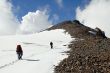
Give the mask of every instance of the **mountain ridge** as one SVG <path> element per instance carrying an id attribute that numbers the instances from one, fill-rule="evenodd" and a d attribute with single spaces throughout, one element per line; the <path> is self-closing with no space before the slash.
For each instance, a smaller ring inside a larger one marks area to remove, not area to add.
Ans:
<path id="1" fill-rule="evenodd" d="M 49 30 L 59 29 L 63 29 L 67 30 L 64 32 L 68 32 L 72 37 L 76 38 L 76 41 L 72 41 L 68 46 L 70 49 L 70 51 L 68 51 L 69 57 L 65 59 L 61 62 L 60 61 L 59 65 L 55 67 L 55 73 L 110 73 L 110 54 L 109 56 L 110 51 L 109 46 L 110 48 L 110 39 L 107 37 L 105 35 L 104 31 L 103 31 L 99 28 L 93 29 L 82 24 L 77 20 L 73 20 L 75 21 L 65 21 L 54 26 L 48 29 Z"/>

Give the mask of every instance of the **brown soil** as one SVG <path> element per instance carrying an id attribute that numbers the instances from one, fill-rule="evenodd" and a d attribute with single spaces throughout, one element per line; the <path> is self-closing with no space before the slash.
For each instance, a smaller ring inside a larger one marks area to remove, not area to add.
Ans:
<path id="1" fill-rule="evenodd" d="M 71 42 L 71 44 L 67 47 L 71 48 L 69 52 L 68 50 L 69 56 L 69 57 L 65 59 L 61 62 L 60 62 L 58 66 L 55 67 L 55 73 L 110 73 L 110 39 L 108 38 L 104 38 L 103 36 L 99 35 L 94 35 L 88 32 L 89 31 L 95 31 L 95 30 L 83 25 L 80 23 L 78 23 L 70 21 L 66 21 L 64 22 L 59 24 L 48 29 L 48 30 L 59 29 L 65 29 L 72 37 L 76 38 L 76 40 Z"/>

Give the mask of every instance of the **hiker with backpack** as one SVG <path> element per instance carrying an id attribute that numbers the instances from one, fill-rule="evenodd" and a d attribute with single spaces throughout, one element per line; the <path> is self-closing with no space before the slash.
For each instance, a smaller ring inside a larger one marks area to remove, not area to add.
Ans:
<path id="1" fill-rule="evenodd" d="M 23 52 L 21 45 L 17 45 L 16 52 L 18 56 L 19 61 L 21 58 L 22 60 Z"/>

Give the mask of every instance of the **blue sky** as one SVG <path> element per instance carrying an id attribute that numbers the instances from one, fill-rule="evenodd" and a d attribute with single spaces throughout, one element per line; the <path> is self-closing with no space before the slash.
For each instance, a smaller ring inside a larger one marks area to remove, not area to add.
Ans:
<path id="1" fill-rule="evenodd" d="M 85 25 L 93 28 L 98 27 L 100 28 L 107 33 L 106 35 L 110 36 L 110 32 L 109 34 L 110 28 L 110 8 L 110 0 L 0 0 L 0 35 L 6 35 L 22 33 L 24 34 L 33 33 L 39 32 L 52 26 L 63 21 L 68 20 L 72 20 L 76 19 L 78 20 Z"/>
<path id="2" fill-rule="evenodd" d="M 11 1 L 14 8 L 12 9 L 14 9 L 14 13 L 17 17 L 19 20 L 20 21 L 21 21 L 23 16 L 24 16 L 29 12 L 35 12 L 36 10 L 45 8 L 47 5 L 49 9 L 49 15 L 50 15 L 49 19 L 53 19 L 52 18 L 54 14 L 58 15 L 58 19 L 59 18 L 55 23 L 56 23 L 66 20 L 74 20 L 76 15 L 76 9 L 79 5 L 80 6 L 82 10 L 85 6 L 86 5 L 88 4 L 90 0 L 60 0 L 62 4 L 62 6 L 61 6 L 56 2 L 59 0 L 13 0 Z"/>

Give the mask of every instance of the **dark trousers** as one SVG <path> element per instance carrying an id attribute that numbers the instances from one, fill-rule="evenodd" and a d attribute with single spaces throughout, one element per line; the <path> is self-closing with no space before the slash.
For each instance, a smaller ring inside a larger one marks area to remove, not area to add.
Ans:
<path id="1" fill-rule="evenodd" d="M 17 52 L 18 58 L 19 60 L 23 58 L 22 57 L 23 53 L 21 52 Z"/>
<path id="2" fill-rule="evenodd" d="M 53 49 L 53 45 L 49 45 L 51 46 L 51 49 Z"/>

